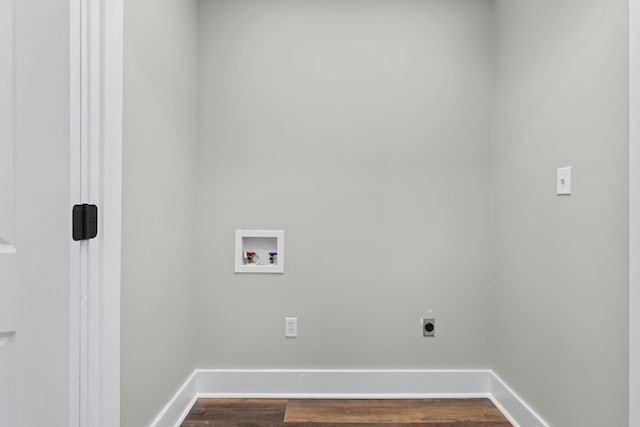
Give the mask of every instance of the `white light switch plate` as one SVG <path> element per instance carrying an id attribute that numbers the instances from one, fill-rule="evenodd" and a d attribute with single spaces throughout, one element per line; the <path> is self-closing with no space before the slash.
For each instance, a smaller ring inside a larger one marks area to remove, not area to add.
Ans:
<path id="1" fill-rule="evenodd" d="M 565 167 L 557 169 L 557 195 L 572 195 L 572 167 Z"/>
<path id="2" fill-rule="evenodd" d="M 297 336 L 297 318 L 293 317 L 289 317 L 285 318 L 285 337 L 292 338 L 298 337 Z"/>

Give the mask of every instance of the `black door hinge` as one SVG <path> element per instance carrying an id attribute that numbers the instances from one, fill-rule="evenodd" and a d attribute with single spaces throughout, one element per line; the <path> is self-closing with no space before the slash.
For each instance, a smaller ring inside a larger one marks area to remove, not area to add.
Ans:
<path id="1" fill-rule="evenodd" d="M 96 237 L 98 233 L 98 209 L 96 205 L 84 204 L 79 205 L 74 205 L 72 213 L 72 233 L 74 241 L 79 241 L 92 239 Z"/>

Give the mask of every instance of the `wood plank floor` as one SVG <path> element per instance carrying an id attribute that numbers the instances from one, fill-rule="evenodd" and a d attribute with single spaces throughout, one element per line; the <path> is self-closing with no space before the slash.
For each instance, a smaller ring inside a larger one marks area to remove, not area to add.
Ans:
<path id="1" fill-rule="evenodd" d="M 240 399 L 198 399 L 181 427 L 223 426 L 228 427 L 332 427 L 340 426 L 357 427 L 508 427 L 512 426 L 508 421 L 489 399 L 426 399 L 404 400 L 360 400 Z"/>

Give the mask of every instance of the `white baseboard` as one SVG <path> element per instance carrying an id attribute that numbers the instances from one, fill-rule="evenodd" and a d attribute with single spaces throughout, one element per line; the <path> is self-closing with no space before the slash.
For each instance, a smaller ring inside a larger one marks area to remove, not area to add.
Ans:
<path id="1" fill-rule="evenodd" d="M 323 398 L 327 397 L 340 398 L 363 398 L 372 397 L 379 398 L 468 397 L 487 396 L 489 388 L 489 370 L 470 371 L 455 370 L 439 371 L 397 370 L 253 370 L 248 371 L 234 370 L 198 370 L 199 394 L 203 397 L 231 397 L 248 396 L 264 398 L 286 397 L 295 398 Z"/>
<path id="2" fill-rule="evenodd" d="M 188 378 L 151 424 L 152 427 L 179 427 L 182 422 L 186 417 L 198 398 L 198 387 L 197 378 L 198 372 L 196 369 Z"/>
<path id="3" fill-rule="evenodd" d="M 490 398 L 515 427 L 550 427 L 491 370 L 236 370 L 196 369 L 152 423 L 150 427 L 179 427 L 193 405 L 198 398 L 302 398 L 365 399 L 370 398 L 385 399 L 436 398 Z"/>
<path id="4" fill-rule="evenodd" d="M 551 427 L 522 399 L 494 372 L 492 372 L 491 385 L 490 392 L 492 401 L 505 415 L 515 427 Z"/>

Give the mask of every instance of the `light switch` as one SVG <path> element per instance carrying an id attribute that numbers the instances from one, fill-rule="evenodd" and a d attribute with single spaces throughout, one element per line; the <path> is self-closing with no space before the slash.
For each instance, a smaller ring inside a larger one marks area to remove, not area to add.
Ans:
<path id="1" fill-rule="evenodd" d="M 572 195 L 572 184 L 571 180 L 572 176 L 572 167 L 565 167 L 557 169 L 557 195 Z"/>

